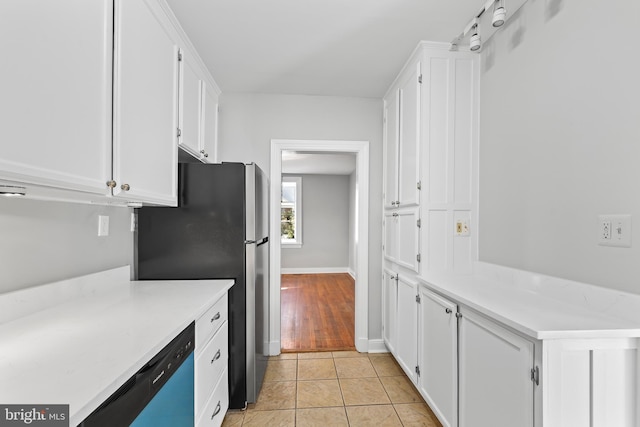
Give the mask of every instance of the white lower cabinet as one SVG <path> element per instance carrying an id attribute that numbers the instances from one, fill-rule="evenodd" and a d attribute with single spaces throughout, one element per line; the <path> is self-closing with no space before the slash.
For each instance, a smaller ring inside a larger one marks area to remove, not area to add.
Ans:
<path id="1" fill-rule="evenodd" d="M 534 343 L 520 336 L 515 334 L 484 317 L 471 311 L 461 309 L 459 329 L 459 427 L 534 427 L 534 383 L 532 379 L 532 370 L 534 363 Z"/>
<path id="2" fill-rule="evenodd" d="M 412 281 L 411 277 L 384 269 L 383 334 L 385 343 L 407 375 L 444 427 L 534 427 L 534 393 L 539 373 L 534 367 L 534 342 L 509 330 L 498 323 L 434 292 L 428 287 Z"/>
<path id="3" fill-rule="evenodd" d="M 394 354 L 397 340 L 397 295 L 398 291 L 397 274 L 390 270 L 385 269 L 383 277 L 383 297 L 382 301 L 383 307 L 383 340 L 388 349 Z"/>
<path id="4" fill-rule="evenodd" d="M 418 354 L 420 375 L 416 386 L 444 427 L 452 427 L 458 425 L 458 308 L 456 304 L 436 294 L 421 286 L 420 290 L 419 319 Z"/>
<path id="5" fill-rule="evenodd" d="M 399 274 L 397 281 L 397 328 L 396 359 L 409 378 L 415 383 L 417 376 L 417 345 L 418 323 L 418 311 L 417 304 L 418 286 L 417 282 L 411 281 Z"/>
<path id="6" fill-rule="evenodd" d="M 196 337 L 194 383 L 194 410 L 196 426 L 219 427 L 222 423 L 229 405 L 228 380 L 228 346 L 227 295 L 219 300 L 196 321 Z"/>

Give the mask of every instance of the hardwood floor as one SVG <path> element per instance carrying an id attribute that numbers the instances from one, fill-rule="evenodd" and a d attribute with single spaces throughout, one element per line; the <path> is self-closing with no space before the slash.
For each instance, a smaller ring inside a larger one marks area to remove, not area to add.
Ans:
<path id="1" fill-rule="evenodd" d="M 355 318 L 355 282 L 349 274 L 343 273 L 334 274 L 309 274 L 281 275 L 281 344 L 283 352 L 328 351 L 355 350 L 354 340 Z"/>

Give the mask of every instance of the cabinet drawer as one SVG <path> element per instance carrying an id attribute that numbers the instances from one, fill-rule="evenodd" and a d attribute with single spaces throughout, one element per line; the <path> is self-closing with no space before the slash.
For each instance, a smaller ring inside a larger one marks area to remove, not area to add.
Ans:
<path id="1" fill-rule="evenodd" d="M 225 369 L 204 409 L 201 413 L 196 415 L 198 420 L 196 424 L 197 427 L 217 427 L 221 426 L 229 405 L 228 388 L 228 370 Z"/>
<path id="2" fill-rule="evenodd" d="M 206 346 L 202 351 L 197 352 L 195 366 L 195 392 L 196 414 L 204 406 L 209 396 L 212 392 L 222 373 L 227 366 L 228 362 L 228 323 L 225 323 Z"/>
<path id="3" fill-rule="evenodd" d="M 204 348 L 207 342 L 219 328 L 227 319 L 228 315 L 228 301 L 226 293 L 222 298 L 215 303 L 207 312 L 196 321 L 196 350 Z"/>

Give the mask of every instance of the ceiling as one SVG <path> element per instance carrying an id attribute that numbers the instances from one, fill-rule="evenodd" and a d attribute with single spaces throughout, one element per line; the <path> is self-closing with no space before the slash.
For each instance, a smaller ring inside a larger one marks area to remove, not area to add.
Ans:
<path id="1" fill-rule="evenodd" d="M 485 1 L 481 0 L 173 0 L 167 0 L 178 19 L 223 92 L 269 93 L 381 98 L 410 54 L 421 40 L 449 42 L 458 35 Z"/>
<path id="2" fill-rule="evenodd" d="M 356 155 L 353 153 L 337 153 L 305 152 L 282 151 L 282 173 L 287 174 L 311 174 L 334 175 L 349 175 L 356 170 Z"/>

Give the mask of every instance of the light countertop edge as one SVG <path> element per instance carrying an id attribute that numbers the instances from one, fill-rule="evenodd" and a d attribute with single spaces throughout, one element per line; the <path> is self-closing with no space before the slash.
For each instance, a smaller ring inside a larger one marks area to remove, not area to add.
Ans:
<path id="1" fill-rule="evenodd" d="M 68 299 L 58 298 L 55 305 L 29 313 L 21 312 L 19 317 L 0 324 L 0 401 L 4 404 L 70 404 L 70 425 L 75 426 L 83 420 L 180 332 L 203 314 L 233 286 L 233 280 L 155 281 L 131 281 L 127 280 L 109 281 L 109 289 L 98 292 L 78 293 L 76 289 Z M 16 299 L 14 293 L 6 297 Z M 69 287 L 59 286 L 63 291 Z"/>
<path id="2" fill-rule="evenodd" d="M 564 339 L 592 339 L 640 337 L 640 321 L 633 312 L 640 313 L 640 296 L 574 282 L 570 284 L 572 296 L 571 300 L 557 294 L 556 288 L 565 293 L 567 285 L 563 280 L 545 276 L 545 289 L 538 286 L 540 275 L 518 271 L 517 283 L 510 283 L 511 276 L 507 275 L 507 280 L 499 280 L 486 274 L 487 270 L 494 270 L 504 274 L 503 267 L 482 265 L 482 274 L 417 276 L 423 286 L 456 302 L 495 320 L 524 335 L 537 340 Z M 596 299 L 600 301 L 606 300 L 606 306 L 593 303 Z"/>

